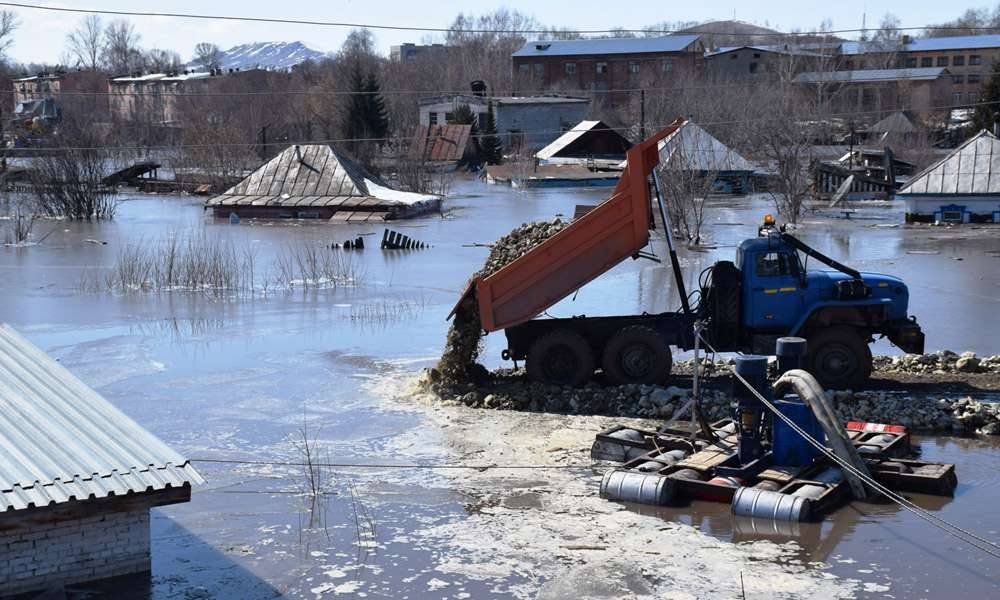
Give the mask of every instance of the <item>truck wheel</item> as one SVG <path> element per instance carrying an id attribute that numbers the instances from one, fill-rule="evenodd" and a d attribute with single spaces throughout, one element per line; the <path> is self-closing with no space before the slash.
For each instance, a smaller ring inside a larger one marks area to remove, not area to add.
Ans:
<path id="1" fill-rule="evenodd" d="M 856 330 L 848 327 L 834 327 L 820 331 L 808 338 L 808 347 L 807 368 L 825 389 L 842 390 L 846 389 L 859 390 L 867 382 L 872 370 L 872 356 L 869 346 Z"/>
<path id="2" fill-rule="evenodd" d="M 526 365 L 528 376 L 532 381 L 561 385 L 578 386 L 590 379 L 595 369 L 594 357 L 590 345 L 580 334 L 566 330 L 557 330 L 544 335 L 536 340 L 529 349 Z"/>
<path id="3" fill-rule="evenodd" d="M 642 326 L 632 326 L 623 328 L 613 335 L 605 347 L 602 357 L 602 367 L 608 380 L 615 384 L 650 384 L 662 382 L 668 377 L 672 366 L 672 356 L 669 346 L 660 334 L 648 327 Z"/>

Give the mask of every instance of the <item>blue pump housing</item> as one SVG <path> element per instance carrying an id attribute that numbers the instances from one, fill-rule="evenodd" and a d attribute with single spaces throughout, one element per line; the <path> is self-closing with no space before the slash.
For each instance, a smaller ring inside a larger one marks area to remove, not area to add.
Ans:
<path id="1" fill-rule="evenodd" d="M 820 455 L 820 451 L 794 430 L 780 418 L 776 417 L 773 419 L 772 438 L 772 452 L 773 464 L 784 466 L 804 466 L 810 463 Z M 819 442 L 825 443 L 825 436 L 822 428 L 812 411 L 797 395 L 788 395 L 783 399 L 775 401 L 776 408 L 783 414 L 788 417 L 799 427 Z"/>

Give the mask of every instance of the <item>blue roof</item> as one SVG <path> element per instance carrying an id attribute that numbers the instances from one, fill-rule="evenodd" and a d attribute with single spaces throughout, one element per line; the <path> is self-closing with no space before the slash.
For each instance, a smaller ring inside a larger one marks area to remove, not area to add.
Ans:
<path id="1" fill-rule="evenodd" d="M 992 48 L 1000 48 L 1000 35 L 996 34 L 989 35 L 958 36 L 950 37 L 924 38 L 911 40 L 905 47 L 905 51 L 912 52 L 983 49 Z M 841 53 L 845 55 L 855 55 L 864 53 L 870 43 L 855 41 L 844 41 L 841 46 Z"/>
<path id="2" fill-rule="evenodd" d="M 906 50 L 911 52 L 949 50 L 993 48 L 1000 48 L 1000 35 L 988 35 L 963 36 L 917 39 L 913 40 L 906 46 Z"/>
<path id="3" fill-rule="evenodd" d="M 568 40 L 547 40 L 529 41 L 519 50 L 513 53 L 512 57 L 557 56 L 567 56 L 677 52 L 683 51 L 699 39 L 700 35 L 670 35 L 669 36 L 642 38 L 615 38 Z"/>
<path id="4" fill-rule="evenodd" d="M 794 78 L 794 83 L 808 83 L 831 82 L 839 83 L 891 81 L 902 80 L 934 80 L 947 73 L 947 69 L 943 67 L 929 67 L 925 68 L 881 69 L 823 72 L 807 72 L 801 73 Z"/>

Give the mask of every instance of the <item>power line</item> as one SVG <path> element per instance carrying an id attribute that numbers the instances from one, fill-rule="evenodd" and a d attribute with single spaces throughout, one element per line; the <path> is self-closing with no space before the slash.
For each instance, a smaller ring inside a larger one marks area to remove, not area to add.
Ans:
<path id="1" fill-rule="evenodd" d="M 160 17 L 185 19 L 236 21 L 245 22 L 351 28 L 440 33 L 498 34 L 530 34 L 553 35 L 561 32 L 548 29 L 495 29 L 422 27 L 303 19 L 292 19 L 272 17 L 261 17 L 151 11 L 135 11 L 47 6 L 26 3 L 0 2 L 0 6 L 54 12 L 135 17 Z M 684 29 L 628 29 L 624 28 L 565 30 L 570 33 L 583 34 L 657 33 L 664 34 L 721 35 L 755 37 L 814 37 L 845 33 L 859 33 L 873 30 L 898 31 L 920 31 L 928 29 L 966 31 L 997 31 L 995 27 L 935 26 L 937 25 L 921 26 L 862 28 L 853 28 L 807 32 L 762 32 L 758 33 L 700 30 L 696 27 Z"/>
<path id="2" fill-rule="evenodd" d="M 124 146 L 93 146 L 87 147 L 65 146 L 38 147 L 39 152 L 66 151 L 96 151 L 119 152 L 150 150 L 172 150 L 218 148 L 254 148 L 264 146 L 282 146 L 376 142 L 397 142 L 439 137 L 441 135 L 419 136 L 411 136 L 348 138 L 292 141 L 287 139 L 264 143 L 258 142 Z M 822 114 L 781 115 L 721 121 L 697 121 L 700 126 L 713 126 L 736 125 L 749 123 L 806 119 L 813 120 L 866 115 L 881 114 L 892 111 L 885 109 L 872 109 L 868 110 L 833 112 Z M 562 134 L 582 130 L 568 129 L 544 129 L 540 130 L 523 130 L 513 133 L 498 132 L 494 134 L 481 133 L 469 135 L 469 139 L 480 139 L 493 136 L 504 138 L 513 135 L 548 134 Z M 965 109 L 977 106 L 987 106 L 1000 104 L 1000 100 L 973 103 L 957 107 L 951 105 L 927 107 L 928 111 L 945 110 L 958 108 Z M 616 127 L 593 128 L 586 131 L 610 131 L 629 133 L 639 125 Z M 645 123 L 648 129 L 657 129 L 665 127 L 669 124 Z"/>

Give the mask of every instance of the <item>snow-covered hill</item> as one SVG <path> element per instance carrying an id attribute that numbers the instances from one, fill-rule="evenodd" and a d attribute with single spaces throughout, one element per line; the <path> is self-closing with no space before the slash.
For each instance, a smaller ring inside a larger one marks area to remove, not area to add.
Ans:
<path id="1" fill-rule="evenodd" d="M 245 70 L 254 68 L 275 69 L 286 69 L 308 60 L 317 60 L 324 57 L 325 53 L 309 48 L 300 41 L 293 42 L 258 42 L 239 45 L 224 51 L 221 65 L 224 70 L 235 69 Z M 191 66 L 195 67 L 199 66 L 196 61 L 192 61 Z"/>

